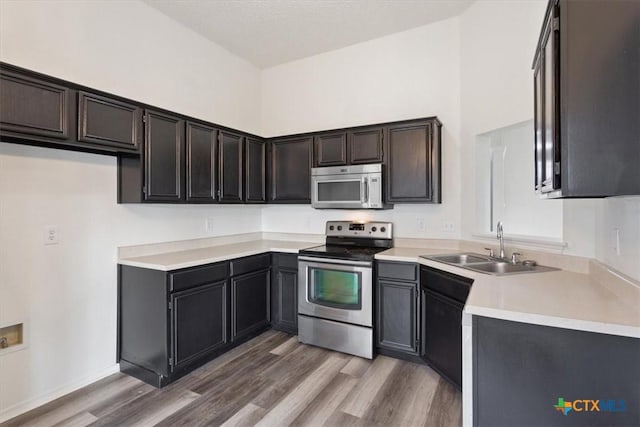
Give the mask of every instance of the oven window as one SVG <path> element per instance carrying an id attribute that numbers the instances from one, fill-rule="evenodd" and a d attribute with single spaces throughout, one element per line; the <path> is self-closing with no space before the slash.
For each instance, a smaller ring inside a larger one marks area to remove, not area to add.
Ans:
<path id="1" fill-rule="evenodd" d="M 318 182 L 317 184 L 318 194 L 317 192 L 318 201 L 360 201 L 360 181 L 330 181 L 326 182 Z"/>
<path id="2" fill-rule="evenodd" d="M 342 271 L 326 269 L 312 269 L 310 272 L 311 276 L 309 294 L 309 300 L 315 304 L 344 309 L 360 310 L 362 306 L 361 285 L 361 280 L 360 273 L 356 272 Z"/>

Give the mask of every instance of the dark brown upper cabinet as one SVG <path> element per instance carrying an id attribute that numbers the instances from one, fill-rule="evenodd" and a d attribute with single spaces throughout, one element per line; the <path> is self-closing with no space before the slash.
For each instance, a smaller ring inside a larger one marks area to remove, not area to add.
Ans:
<path id="1" fill-rule="evenodd" d="M 313 136 L 307 136 L 296 138 L 279 138 L 271 140 L 269 156 L 270 179 L 269 186 L 269 201 L 273 203 L 310 203 L 310 177 L 312 158 Z"/>
<path id="2" fill-rule="evenodd" d="M 348 132 L 349 164 L 356 164 L 379 163 L 383 162 L 383 129 L 380 127 L 359 129 Z"/>
<path id="3" fill-rule="evenodd" d="M 142 139 L 142 108 L 136 105 L 123 102 L 83 91 L 79 91 L 78 96 L 78 141 L 94 144 L 98 146 L 116 147 L 124 151 L 138 152 L 140 143 Z"/>
<path id="4" fill-rule="evenodd" d="M 441 123 L 435 118 L 423 120 L 413 121 L 389 125 L 385 131 L 385 139 L 386 172 L 385 176 L 386 184 L 386 203 L 441 203 L 440 133 Z"/>
<path id="5" fill-rule="evenodd" d="M 220 131 L 218 135 L 219 145 L 219 201 L 223 203 L 241 203 L 244 201 L 243 194 L 243 137 L 242 135 L 224 131 Z"/>
<path id="6" fill-rule="evenodd" d="M 535 111 L 535 191 L 545 197 L 555 198 L 570 197 L 580 198 L 634 195 L 640 195 L 640 57 L 640 1 L 550 0 L 547 8 L 533 64 Z"/>
<path id="7" fill-rule="evenodd" d="M 145 182 L 144 193 L 146 201 L 167 202 L 177 202 L 183 200 L 184 164 L 184 120 L 175 116 L 148 110 L 145 113 L 145 148 L 144 152 L 145 164 Z"/>
<path id="8" fill-rule="evenodd" d="M 97 93 L 78 85 L 8 64 L 0 63 L 0 140 L 7 142 L 106 154 L 139 154 L 142 140 L 142 107 L 126 100 Z"/>
<path id="9" fill-rule="evenodd" d="M 41 137 L 61 141 L 67 140 L 70 136 L 69 129 L 69 119 L 74 111 L 71 104 L 70 88 L 21 73 L 9 71 L 3 67 L 0 73 L 0 128 L 2 136 L 29 137 Z"/>
<path id="10" fill-rule="evenodd" d="M 351 164 L 358 164 L 379 163 L 383 162 L 383 129 L 380 127 L 372 128 L 357 128 L 350 130 L 339 132 L 331 132 L 319 134 L 314 136 L 314 167 L 333 166 L 339 166 Z"/>
<path id="11" fill-rule="evenodd" d="M 314 163 L 316 167 L 327 166 L 336 166 L 345 165 L 348 163 L 347 154 L 347 132 L 341 132 L 339 133 L 335 133 L 319 134 L 314 137 L 314 148 L 315 152 L 314 159 Z"/>
<path id="12" fill-rule="evenodd" d="M 213 203 L 217 201 L 217 195 L 216 178 L 218 166 L 217 165 L 217 130 L 206 125 L 189 121 L 186 124 L 186 199 L 188 202 L 205 203 Z"/>
<path id="13" fill-rule="evenodd" d="M 245 181 L 246 185 L 245 192 L 245 201 L 248 203 L 266 203 L 266 149 L 265 142 L 257 138 L 245 137 Z"/>

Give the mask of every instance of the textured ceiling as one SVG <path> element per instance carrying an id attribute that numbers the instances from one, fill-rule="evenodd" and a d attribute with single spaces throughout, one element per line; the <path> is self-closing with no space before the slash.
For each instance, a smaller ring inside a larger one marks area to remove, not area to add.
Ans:
<path id="1" fill-rule="evenodd" d="M 459 14 L 475 0 L 167 0 L 142 0 L 151 6 L 260 68 L 264 68 L 325 52 L 451 17 Z"/>

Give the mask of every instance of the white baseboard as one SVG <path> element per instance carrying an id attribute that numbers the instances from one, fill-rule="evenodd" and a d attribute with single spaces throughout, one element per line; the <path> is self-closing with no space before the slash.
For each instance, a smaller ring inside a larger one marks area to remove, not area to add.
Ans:
<path id="1" fill-rule="evenodd" d="M 0 424 L 8 420 L 52 401 L 117 372 L 119 372 L 119 363 L 114 365 L 96 374 L 86 376 L 80 379 L 64 385 L 41 395 L 13 405 L 7 408 L 0 410 Z"/>

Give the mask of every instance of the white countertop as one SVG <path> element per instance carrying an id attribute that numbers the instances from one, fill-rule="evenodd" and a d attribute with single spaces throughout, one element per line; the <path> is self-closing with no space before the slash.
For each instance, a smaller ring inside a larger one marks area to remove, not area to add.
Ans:
<path id="1" fill-rule="evenodd" d="M 419 255 L 454 253 L 456 251 L 416 248 L 394 248 L 376 255 L 376 259 L 394 261 L 415 262 L 466 277 L 474 280 L 464 309 L 465 313 L 507 320 L 579 330 L 640 338 L 640 288 L 613 277 L 605 282 L 596 280 L 595 275 L 563 271 L 497 276 L 480 273 L 422 258 Z"/>
<path id="2" fill-rule="evenodd" d="M 215 246 L 136 257 L 120 258 L 117 263 L 125 265 L 164 271 L 169 271 L 248 256 L 269 252 L 275 252 L 296 253 L 301 249 L 318 246 L 318 243 L 297 241 L 265 240 L 255 240 L 247 242 Z"/>
<path id="3" fill-rule="evenodd" d="M 457 251 L 450 249 L 418 248 L 395 247 L 375 255 L 376 259 L 381 260 L 419 263 L 470 278 L 474 280 L 464 311 L 469 314 L 528 323 L 640 338 L 640 288 L 608 275 L 603 275 L 586 274 L 564 271 L 496 276 L 480 273 L 422 258 L 419 256 L 452 253 Z M 252 241 L 118 259 L 120 264 L 164 271 L 169 271 L 269 252 L 297 253 L 301 249 L 318 246 L 317 242 L 277 240 L 252 240 Z"/>

